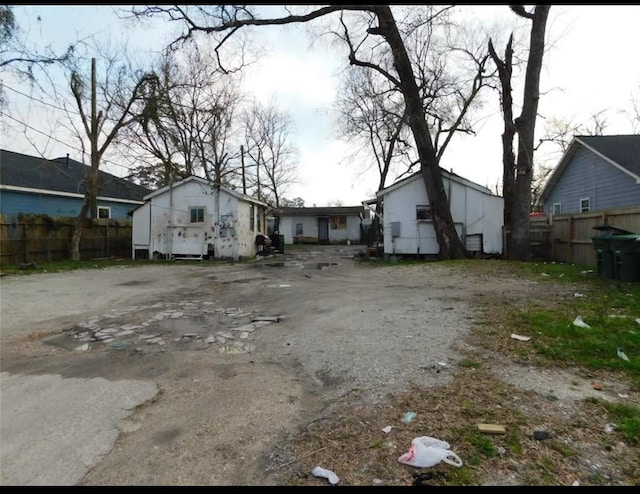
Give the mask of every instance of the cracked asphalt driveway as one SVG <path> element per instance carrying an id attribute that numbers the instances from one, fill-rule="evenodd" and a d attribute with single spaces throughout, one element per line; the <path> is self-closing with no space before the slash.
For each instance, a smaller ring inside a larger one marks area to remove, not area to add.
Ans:
<path id="1" fill-rule="evenodd" d="M 468 331 L 474 312 L 468 302 L 479 286 L 452 282 L 437 264 L 415 270 L 364 265 L 356 259 L 363 246 L 307 246 L 276 256 L 241 263 L 219 264 L 184 262 L 2 277 L 2 361 L 1 485 L 279 485 L 278 470 L 272 451 L 291 431 L 347 402 L 374 404 L 413 385 L 428 386 L 446 383 L 458 356 L 451 345 Z"/>

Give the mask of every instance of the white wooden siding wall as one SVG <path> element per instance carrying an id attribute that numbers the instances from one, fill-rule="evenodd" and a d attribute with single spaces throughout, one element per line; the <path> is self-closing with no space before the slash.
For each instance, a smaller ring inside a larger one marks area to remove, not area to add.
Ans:
<path id="1" fill-rule="evenodd" d="M 419 178 L 408 182 L 402 186 L 387 193 L 384 197 L 384 249 L 386 254 L 434 255 L 440 251 L 432 221 L 416 220 L 416 206 L 430 204 L 423 180 Z M 461 238 L 466 234 L 483 234 L 483 248 L 485 253 L 502 253 L 502 212 L 503 198 L 496 196 L 492 196 L 470 186 L 445 178 L 444 185 L 449 199 L 452 217 L 457 231 Z M 400 236 L 392 237 L 391 222 L 400 222 Z"/>

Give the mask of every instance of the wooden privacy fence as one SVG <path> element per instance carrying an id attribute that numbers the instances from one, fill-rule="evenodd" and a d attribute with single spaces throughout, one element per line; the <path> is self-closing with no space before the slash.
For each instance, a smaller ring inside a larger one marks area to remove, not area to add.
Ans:
<path id="1" fill-rule="evenodd" d="M 76 218 L 58 217 L 54 218 L 46 215 L 20 215 L 16 221 L 8 221 L 3 214 L 0 218 L 0 266 L 32 262 L 43 262 L 70 259 L 71 240 Z M 131 221 L 100 219 L 88 220 L 83 229 L 80 245 L 80 254 L 82 259 L 117 257 L 131 258 L 132 226 Z"/>
<path id="2" fill-rule="evenodd" d="M 553 217 L 549 226 L 550 248 L 551 246 L 550 258 L 554 261 L 597 267 L 597 259 L 595 249 L 593 245 L 592 238 L 600 234 L 594 227 L 605 224 L 631 232 L 640 234 L 640 207 L 616 209 L 570 215 L 559 215 Z"/>

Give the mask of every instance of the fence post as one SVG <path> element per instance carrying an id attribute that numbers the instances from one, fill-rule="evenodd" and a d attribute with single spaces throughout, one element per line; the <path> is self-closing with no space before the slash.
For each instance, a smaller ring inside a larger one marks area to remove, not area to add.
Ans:
<path id="1" fill-rule="evenodd" d="M 28 248 L 27 244 L 28 240 L 26 232 L 26 225 L 23 223 L 20 224 L 22 232 L 21 236 L 22 250 L 23 263 L 26 263 L 28 258 Z"/>

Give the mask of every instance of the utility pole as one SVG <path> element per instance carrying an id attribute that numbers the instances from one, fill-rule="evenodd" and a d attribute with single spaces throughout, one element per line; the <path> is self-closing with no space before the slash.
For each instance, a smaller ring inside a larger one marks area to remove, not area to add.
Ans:
<path id="1" fill-rule="evenodd" d="M 90 136 L 91 168 L 88 187 L 89 193 L 89 198 L 90 218 L 97 218 L 97 187 L 99 163 L 98 148 L 98 123 L 96 93 L 96 59 L 92 57 L 91 64 L 91 109 Z"/>
<path id="2" fill-rule="evenodd" d="M 243 194 L 247 195 L 246 194 L 246 180 L 245 173 L 244 152 L 244 148 L 242 144 L 241 147 L 241 162 L 242 176 Z"/>

